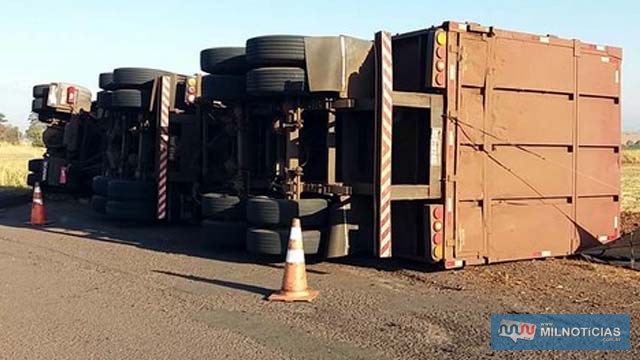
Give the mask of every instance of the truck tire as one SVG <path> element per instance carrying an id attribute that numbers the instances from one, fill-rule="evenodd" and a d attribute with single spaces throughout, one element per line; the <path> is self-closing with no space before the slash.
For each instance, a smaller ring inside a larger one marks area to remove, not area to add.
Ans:
<path id="1" fill-rule="evenodd" d="M 202 50 L 200 54 L 200 62 L 201 70 L 211 74 L 223 74 L 238 75 L 246 73 L 247 69 L 247 65 L 244 47 L 219 47 L 217 48 L 211 48 Z"/>
<path id="2" fill-rule="evenodd" d="M 265 229 L 251 228 L 247 230 L 246 239 L 246 250 L 251 253 L 267 255 L 285 255 L 287 250 L 289 240 L 290 230 L 286 228 L 280 229 Z M 318 253 L 322 236 L 321 230 L 307 230 L 302 232 L 304 253 L 310 255 Z"/>
<path id="3" fill-rule="evenodd" d="M 107 215 L 114 219 L 123 220 L 127 220 L 150 221 L 155 219 L 156 209 L 155 203 L 151 201 L 122 201 L 110 200 L 106 202 L 105 210 Z"/>
<path id="4" fill-rule="evenodd" d="M 96 102 L 97 106 L 104 109 L 107 109 L 111 107 L 112 99 L 112 93 L 109 91 L 101 91 L 97 93 L 97 97 Z"/>
<path id="5" fill-rule="evenodd" d="M 230 195 L 215 193 L 209 193 L 201 195 L 201 208 L 202 216 L 207 218 L 231 220 L 239 220 L 243 219 L 244 211 L 244 203 L 239 197 Z"/>
<path id="6" fill-rule="evenodd" d="M 327 225 L 328 217 L 328 202 L 323 199 L 302 199 L 298 201 L 268 198 L 266 197 L 255 197 L 247 200 L 246 210 L 247 220 L 250 224 L 257 226 L 290 226 L 293 218 L 300 218 L 303 228 L 318 227 Z"/>
<path id="7" fill-rule="evenodd" d="M 91 199 L 91 206 L 93 209 L 95 211 L 102 214 L 106 214 L 106 205 L 108 200 L 105 196 L 97 195 L 93 195 Z"/>
<path id="8" fill-rule="evenodd" d="M 42 98 L 36 98 L 32 100 L 32 111 L 38 113 L 43 112 L 46 108 L 46 99 Z"/>
<path id="9" fill-rule="evenodd" d="M 47 114 L 45 113 L 43 114 L 38 114 L 38 120 L 43 123 L 48 124 L 52 123 L 55 119 L 51 114 Z"/>
<path id="10" fill-rule="evenodd" d="M 42 139 L 45 147 L 50 148 L 58 147 L 63 145 L 64 135 L 64 129 L 58 127 L 52 126 L 48 126 L 44 131 L 42 135 Z"/>
<path id="11" fill-rule="evenodd" d="M 61 113 L 57 113 L 52 110 L 46 109 L 38 113 L 38 120 L 43 123 L 50 124 L 54 122 L 66 122 L 71 118 L 71 114 Z"/>
<path id="12" fill-rule="evenodd" d="M 35 183 L 38 182 L 42 182 L 42 173 L 40 172 L 34 172 L 36 173 L 31 173 L 27 175 L 27 185 L 31 187 L 35 186 Z"/>
<path id="13" fill-rule="evenodd" d="M 215 100 L 237 99 L 244 96 L 246 87 L 246 77 L 238 75 L 208 75 L 202 77 L 202 97 L 206 99 Z"/>
<path id="14" fill-rule="evenodd" d="M 95 176 L 92 180 L 92 189 L 94 194 L 103 196 L 107 196 L 108 194 L 108 186 L 110 179 L 109 177 L 105 176 Z"/>
<path id="15" fill-rule="evenodd" d="M 42 172 L 43 168 L 43 164 L 44 160 L 42 159 L 32 159 L 28 161 L 28 171 L 31 172 Z"/>
<path id="16" fill-rule="evenodd" d="M 125 200 L 147 200 L 153 205 L 156 197 L 156 187 L 155 183 L 151 183 L 138 181 L 118 180 L 109 180 L 107 188 L 107 194 L 110 199 Z"/>
<path id="17" fill-rule="evenodd" d="M 280 95 L 285 93 L 292 94 L 302 94 L 306 89 L 306 85 L 305 81 L 306 73 L 302 68 L 282 67 L 272 67 L 270 68 L 258 68 L 248 72 L 246 78 L 246 90 L 248 94 L 256 96 L 261 96 Z"/>
<path id="18" fill-rule="evenodd" d="M 138 88 L 146 86 L 157 77 L 170 74 L 169 72 L 162 70 L 143 68 L 118 68 L 113 71 L 113 86 L 115 89 Z"/>
<path id="19" fill-rule="evenodd" d="M 305 63 L 305 52 L 304 37 L 295 35 L 272 35 L 268 36 L 262 36 L 248 39 L 246 43 L 246 53 L 247 61 L 252 67 L 269 66 L 298 66 L 303 67 Z"/>
<path id="20" fill-rule="evenodd" d="M 245 245 L 247 229 L 246 223 L 240 222 L 224 222 L 220 221 L 204 220 L 201 228 L 203 235 L 202 244 L 207 248 L 227 248 L 242 249 Z"/>
<path id="21" fill-rule="evenodd" d="M 44 98 L 48 96 L 48 92 L 50 85 L 48 84 L 43 84 L 41 85 L 37 85 L 33 87 L 33 91 L 32 91 L 34 99 L 35 98 Z"/>
<path id="22" fill-rule="evenodd" d="M 109 73 L 103 73 L 99 74 L 99 87 L 104 90 L 113 90 L 115 85 L 114 82 L 113 77 L 113 73 L 111 72 L 107 72 Z"/>
<path id="23" fill-rule="evenodd" d="M 146 108 L 149 106 L 150 96 L 148 91 L 132 89 L 120 89 L 112 92 L 111 97 L 111 108 L 120 108 L 137 109 Z"/>

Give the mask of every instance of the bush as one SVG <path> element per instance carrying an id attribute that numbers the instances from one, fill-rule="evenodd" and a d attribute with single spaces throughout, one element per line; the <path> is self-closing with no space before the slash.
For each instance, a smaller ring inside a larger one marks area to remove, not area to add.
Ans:
<path id="1" fill-rule="evenodd" d="M 46 128 L 46 125 L 40 122 L 35 114 L 32 113 L 29 119 L 30 124 L 25 133 L 25 138 L 30 142 L 32 146 L 39 147 L 44 147 L 44 144 L 42 136 L 43 133 Z"/>

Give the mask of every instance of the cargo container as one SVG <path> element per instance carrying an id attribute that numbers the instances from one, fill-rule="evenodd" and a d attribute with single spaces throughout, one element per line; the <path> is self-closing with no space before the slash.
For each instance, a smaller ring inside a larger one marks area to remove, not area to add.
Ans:
<path id="1" fill-rule="evenodd" d="M 573 254 L 579 249 L 614 240 L 619 236 L 620 174 L 620 91 L 622 50 L 616 47 L 590 44 L 549 35 L 536 35 L 502 30 L 473 23 L 445 22 L 440 26 L 393 36 L 383 31 L 376 35 L 371 55 L 360 68 L 374 68 L 374 97 L 342 98 L 334 102 L 338 124 L 337 167 L 339 185 L 350 198 L 351 218 L 357 226 L 350 240 L 382 257 L 405 257 L 443 264 L 447 268 L 504 261 Z M 348 88 L 369 87 L 355 73 L 344 77 Z"/>

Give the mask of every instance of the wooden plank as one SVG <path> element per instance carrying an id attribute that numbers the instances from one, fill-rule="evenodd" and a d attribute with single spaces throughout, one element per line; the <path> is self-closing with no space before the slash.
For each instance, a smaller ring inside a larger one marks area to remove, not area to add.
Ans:
<path id="1" fill-rule="evenodd" d="M 338 99 L 333 102 L 333 107 L 337 110 L 365 111 L 374 111 L 374 99 L 365 98 L 359 99 L 348 98 L 346 99 Z"/>
<path id="2" fill-rule="evenodd" d="M 432 97 L 440 97 L 439 95 L 435 95 L 423 93 L 410 92 L 394 91 L 392 95 L 393 95 L 393 102 L 394 106 L 400 107 L 421 108 L 430 108 L 432 103 Z"/>
<path id="3" fill-rule="evenodd" d="M 391 201 L 406 200 L 416 200 L 431 199 L 430 189 L 429 185 L 391 185 Z"/>

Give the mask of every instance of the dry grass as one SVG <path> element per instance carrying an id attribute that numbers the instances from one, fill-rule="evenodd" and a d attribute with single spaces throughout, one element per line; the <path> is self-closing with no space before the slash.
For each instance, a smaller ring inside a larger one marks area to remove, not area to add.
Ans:
<path id="1" fill-rule="evenodd" d="M 42 157 L 46 149 L 25 145 L 13 145 L 5 143 L 0 143 L 0 188 L 27 188 L 26 180 L 28 173 L 28 162 L 30 159 Z"/>
<path id="2" fill-rule="evenodd" d="M 621 183 L 622 191 L 622 202 L 621 206 L 623 211 L 636 212 L 640 212 L 640 162 L 632 164 L 628 163 L 623 164 L 622 169 Z"/>
<path id="3" fill-rule="evenodd" d="M 622 151 L 622 163 L 626 165 L 627 164 L 640 164 L 640 149 L 626 149 Z"/>
<path id="4" fill-rule="evenodd" d="M 27 164 L 28 160 L 41 157 L 44 153 L 46 149 L 24 145 L 13 145 L 4 143 L 0 143 L 0 188 L 27 188 L 26 179 L 28 172 Z M 624 150 L 622 153 L 622 160 L 623 164 L 622 171 L 622 211 L 640 212 L 640 150 Z"/>
<path id="5" fill-rule="evenodd" d="M 622 167 L 621 182 L 622 192 L 621 205 L 622 211 L 636 212 L 640 212 L 640 149 L 626 149 L 622 151 Z"/>

